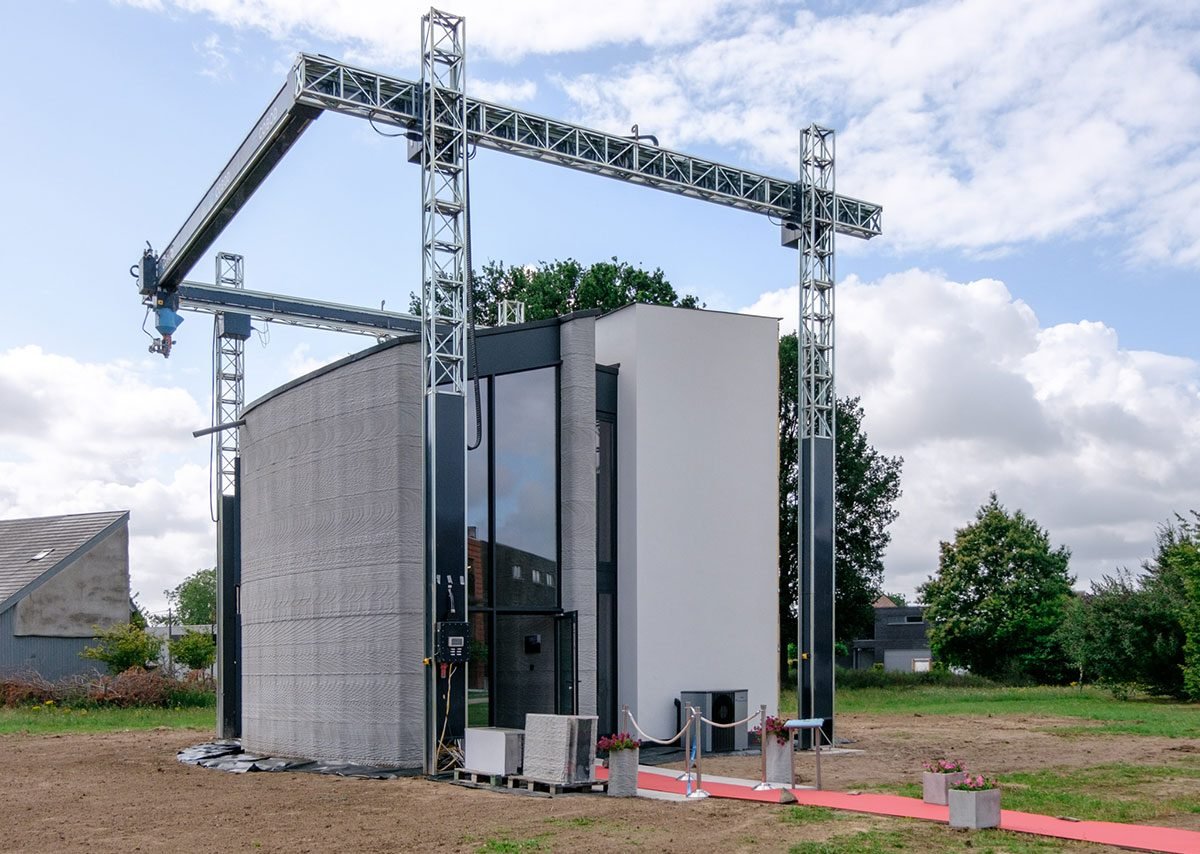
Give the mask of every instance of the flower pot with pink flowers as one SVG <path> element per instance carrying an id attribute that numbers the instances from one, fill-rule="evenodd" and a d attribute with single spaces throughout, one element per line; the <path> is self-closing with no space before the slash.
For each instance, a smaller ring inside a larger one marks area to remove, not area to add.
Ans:
<path id="1" fill-rule="evenodd" d="M 600 738 L 597 743 L 597 751 L 607 752 L 608 778 L 607 794 L 611 796 L 624 797 L 632 797 L 637 795 L 638 770 L 640 753 L 640 742 L 628 733 L 619 733 Z"/>
<path id="2" fill-rule="evenodd" d="M 793 785 L 792 773 L 793 769 L 790 753 L 791 744 L 785 727 L 786 719 L 781 717 L 767 716 L 765 720 L 765 726 L 755 727 L 755 732 L 759 735 L 761 747 L 765 757 L 765 782 L 788 785 Z"/>
<path id="3" fill-rule="evenodd" d="M 939 758 L 922 762 L 924 770 L 923 779 L 923 802 L 931 804 L 944 805 L 948 803 L 948 789 L 966 778 L 966 769 L 962 760 Z"/>
<path id="4" fill-rule="evenodd" d="M 998 827 L 1001 819 L 1001 791 L 995 779 L 968 773 L 962 781 L 951 785 L 948 793 L 949 823 L 950 827 L 977 829 Z"/>

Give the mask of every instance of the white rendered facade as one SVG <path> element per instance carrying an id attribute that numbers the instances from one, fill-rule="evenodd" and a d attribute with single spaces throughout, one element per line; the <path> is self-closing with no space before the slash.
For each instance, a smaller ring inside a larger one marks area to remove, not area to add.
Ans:
<path id="1" fill-rule="evenodd" d="M 675 732 L 674 701 L 681 691 L 747 689 L 750 709 L 766 703 L 769 714 L 778 710 L 778 596 L 778 322 L 775 318 L 635 305 L 597 319 L 596 359 L 599 364 L 619 364 L 617 435 L 618 573 L 618 703 L 628 704 L 646 732 L 661 737 Z"/>

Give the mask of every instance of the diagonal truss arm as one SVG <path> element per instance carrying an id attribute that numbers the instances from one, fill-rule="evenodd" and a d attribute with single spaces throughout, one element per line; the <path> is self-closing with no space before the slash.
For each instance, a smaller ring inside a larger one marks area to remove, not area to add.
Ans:
<path id="1" fill-rule="evenodd" d="M 812 198 L 833 205 L 836 232 L 865 239 L 881 234 L 882 207 L 872 203 L 818 191 L 809 193 L 804 183 L 773 177 L 654 146 L 639 141 L 468 97 L 464 99 L 466 135 L 470 144 L 527 157 L 798 223 L 808 220 L 806 208 Z M 405 128 L 419 139 L 423 120 L 422 84 L 358 68 L 326 57 L 301 53 L 284 86 L 159 258 L 158 270 L 161 286 L 170 289 L 176 286 L 299 137 L 324 109 Z"/>

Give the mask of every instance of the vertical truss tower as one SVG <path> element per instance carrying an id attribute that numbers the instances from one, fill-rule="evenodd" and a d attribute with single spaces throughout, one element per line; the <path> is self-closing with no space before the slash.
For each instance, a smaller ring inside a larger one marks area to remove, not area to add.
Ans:
<path id="1" fill-rule="evenodd" d="M 213 425 L 229 424 L 239 419 L 244 405 L 244 342 L 242 338 L 224 334 L 224 313 L 214 315 L 214 412 Z M 216 463 L 217 495 L 222 496 L 233 495 L 235 491 L 236 463 L 239 453 L 239 430 L 227 429 L 216 432 Z M 216 286 L 244 289 L 244 258 L 240 255 L 221 252 L 216 255 Z"/>
<path id="2" fill-rule="evenodd" d="M 799 487 L 798 509 L 799 581 L 798 646 L 801 653 L 798 692 L 801 717 L 827 719 L 824 737 L 832 739 L 834 687 L 835 483 L 834 293 L 834 246 L 837 210 L 834 173 L 834 131 L 814 125 L 801 131 L 801 219 L 799 231 L 800 287 L 798 423 Z"/>
<path id="3" fill-rule="evenodd" d="M 467 301 L 467 127 L 465 87 L 465 26 L 463 18 L 432 9 L 422 19 L 421 150 L 423 217 L 421 352 L 423 376 L 426 609 L 426 732 L 425 771 L 432 774 L 461 763 L 453 743 L 465 736 L 466 702 L 466 671 L 436 660 L 435 634 L 441 621 L 466 621 L 466 513 L 465 372 Z"/>

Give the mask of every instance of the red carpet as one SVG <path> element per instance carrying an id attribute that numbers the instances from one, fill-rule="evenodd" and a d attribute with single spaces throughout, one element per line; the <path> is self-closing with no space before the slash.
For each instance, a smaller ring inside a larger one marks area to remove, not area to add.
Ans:
<path id="1" fill-rule="evenodd" d="M 1094 821 L 1069 821 L 1053 817 L 1002 809 L 1001 829 L 1069 840 L 1075 840 L 1171 854 L 1200 854 L 1200 832 L 1153 826 Z M 916 799 L 893 795 L 793 789 L 791 793 L 799 804 L 833 808 L 873 814 L 948 822 L 948 807 L 930 805 Z M 750 785 L 741 785 L 704 780 L 703 787 L 711 796 L 778 804 L 780 799 L 779 790 L 756 791 Z M 686 783 L 673 777 L 642 770 L 638 783 L 641 789 L 682 795 L 686 793 Z M 597 768 L 597 774 L 603 780 L 607 775 L 607 769 Z"/>

